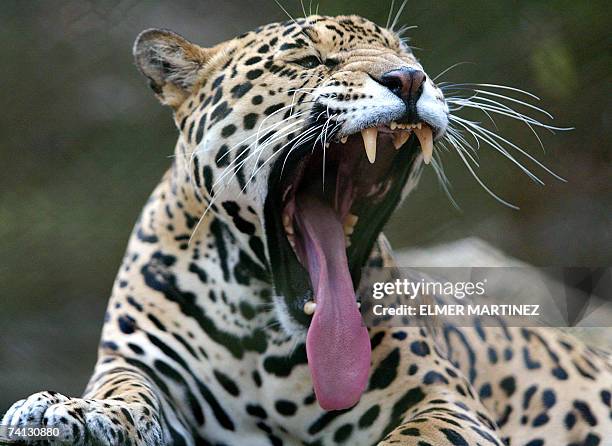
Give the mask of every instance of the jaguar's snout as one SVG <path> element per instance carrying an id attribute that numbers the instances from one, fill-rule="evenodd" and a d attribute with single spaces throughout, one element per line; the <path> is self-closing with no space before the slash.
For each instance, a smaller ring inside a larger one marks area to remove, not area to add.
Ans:
<path id="1" fill-rule="evenodd" d="M 406 120 L 409 122 L 417 122 L 417 109 L 416 105 L 423 92 L 424 84 L 427 78 L 426 74 L 422 70 L 409 67 L 403 67 L 401 68 L 392 70 L 385 73 L 381 76 L 379 82 L 386 87 L 403 101 L 406 106 Z"/>

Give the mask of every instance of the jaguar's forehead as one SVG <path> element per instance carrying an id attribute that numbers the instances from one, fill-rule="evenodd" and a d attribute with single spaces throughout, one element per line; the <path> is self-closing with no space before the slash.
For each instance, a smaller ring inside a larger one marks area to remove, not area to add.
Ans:
<path id="1" fill-rule="evenodd" d="M 360 46 L 382 46 L 395 49 L 399 47 L 400 42 L 396 34 L 360 16 L 352 15 L 335 17 L 325 16 L 311 16 L 283 22 L 273 23 L 260 27 L 249 33 L 244 34 L 239 38 L 251 41 L 255 37 L 260 44 L 261 52 L 269 50 L 284 51 L 308 45 L 314 45 L 320 49 L 330 51 L 340 51 Z"/>

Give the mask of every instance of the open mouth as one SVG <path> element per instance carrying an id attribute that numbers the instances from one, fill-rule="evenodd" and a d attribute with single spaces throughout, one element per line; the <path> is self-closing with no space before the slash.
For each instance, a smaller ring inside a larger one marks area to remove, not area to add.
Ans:
<path id="1" fill-rule="evenodd" d="M 403 188 L 421 150 L 426 164 L 431 160 L 433 145 L 432 129 L 426 123 L 408 124 L 392 123 L 366 128 L 352 135 L 333 135 L 326 144 L 311 142 L 294 149 L 287 158 L 281 156 L 272 169 L 265 209 L 266 231 L 276 292 L 284 297 L 287 310 L 294 320 L 308 328 L 306 343 L 308 362 L 318 402 L 325 410 L 338 410 L 351 407 L 358 402 L 366 386 L 369 374 L 371 350 L 368 332 L 362 321 L 355 292 L 360 280 L 361 271 L 382 228 L 399 202 Z"/>

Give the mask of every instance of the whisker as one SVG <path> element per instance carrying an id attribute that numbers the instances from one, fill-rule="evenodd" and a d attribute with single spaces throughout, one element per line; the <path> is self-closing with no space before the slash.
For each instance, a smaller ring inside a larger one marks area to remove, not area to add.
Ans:
<path id="1" fill-rule="evenodd" d="M 280 131 L 268 136 L 266 140 L 261 143 L 265 143 L 269 140 L 275 140 L 284 136 L 283 132 L 295 126 L 298 126 L 307 120 L 304 118 L 302 118 L 280 129 Z M 239 161 L 238 157 L 230 163 L 226 168 L 217 181 L 213 184 L 213 188 L 224 179 L 230 170 L 234 169 Z M 258 140 L 256 140 L 248 145 L 245 150 L 250 150 L 254 145 L 258 144 Z M 249 157 L 255 155 L 258 151 L 253 151 Z M 287 122 L 284 120 L 279 122 L 282 123 Z"/>
<path id="2" fill-rule="evenodd" d="M 263 142 L 251 153 L 243 159 L 233 166 L 234 174 L 226 181 L 226 185 L 230 183 L 237 174 L 240 168 L 254 156 L 257 155 L 257 159 L 254 166 L 253 171 L 255 171 L 257 165 L 260 158 L 261 153 L 271 144 L 275 143 L 277 141 L 282 139 L 290 133 L 289 128 L 292 127 L 298 126 L 304 123 L 307 120 L 305 119 L 300 120 L 300 121 L 293 123 L 286 127 L 281 130 L 281 132 L 275 134 Z M 248 181 L 253 177 L 253 173 Z M 222 180 L 224 178 L 220 178 L 218 181 Z"/>
<path id="3" fill-rule="evenodd" d="M 434 156 L 431 161 L 432 167 L 440 185 L 451 203 L 457 210 L 461 210 L 458 204 L 452 195 L 450 190 L 451 184 L 446 175 L 443 167 L 441 159 L 438 153 L 434 152 Z M 444 149 L 448 151 L 448 147 Z M 438 144 L 442 144 L 441 142 Z"/>
<path id="4" fill-rule="evenodd" d="M 409 42 L 409 37 L 404 36 L 404 34 L 408 31 L 413 29 L 417 29 L 419 27 L 416 25 L 403 25 L 396 31 L 394 31 L 397 36 L 405 43 L 407 44 L 408 40 Z"/>
<path id="5" fill-rule="evenodd" d="M 463 107 L 468 107 L 472 106 L 472 108 L 488 107 L 489 111 L 497 112 L 500 114 L 504 114 L 504 113 L 499 112 L 499 107 L 515 116 L 505 115 L 512 118 L 515 117 L 520 118 L 517 120 L 526 121 L 534 125 L 548 130 L 554 133 L 554 131 L 568 131 L 574 129 L 571 127 L 558 127 L 545 124 L 532 117 L 519 112 L 505 104 L 486 97 L 479 96 L 471 98 L 470 100 L 463 99 L 454 100 L 458 98 L 448 98 L 447 102 L 460 104 Z M 484 101 L 487 103 L 485 104 L 477 101 Z"/>
<path id="6" fill-rule="evenodd" d="M 269 157 L 264 162 L 254 173 L 254 175 L 258 173 L 261 169 L 267 165 L 272 159 L 273 158 L 281 153 L 282 153 L 282 149 L 280 149 L 276 151 Z M 287 146 L 292 142 L 290 140 L 290 142 L 284 145 L 283 148 Z M 283 167 L 284 169 L 284 165 L 283 163 Z"/>
<path id="7" fill-rule="evenodd" d="M 540 99 L 539 97 L 527 91 L 514 87 L 502 85 L 485 83 L 449 83 L 442 86 L 441 89 L 462 89 L 456 87 L 468 87 L 468 89 L 473 90 L 472 86 L 473 87 L 487 87 L 496 88 L 518 92 L 524 94 L 533 98 L 539 101 Z"/>
<path id="8" fill-rule="evenodd" d="M 243 165 L 246 160 L 239 160 L 239 155 L 234 162 L 241 161 L 234 166 L 234 175 L 227 181 L 222 186 L 221 191 L 214 187 L 224 178 L 219 178 L 211 188 L 213 193 L 208 200 L 208 204 L 204 211 L 202 215 L 195 226 L 188 243 L 191 243 L 191 241 L 195 235 L 201 223 L 215 202 L 216 202 L 217 198 L 225 189 L 230 183 L 231 179 L 236 175 L 238 171 L 238 167 Z M 230 164 L 224 171 L 221 177 L 224 177 L 229 174 L 231 166 Z"/>
<path id="9" fill-rule="evenodd" d="M 461 122 L 457 122 L 462 126 L 469 132 L 472 134 L 475 139 L 481 139 L 507 158 L 516 165 L 527 175 L 534 181 L 540 184 L 540 185 L 544 185 L 544 182 L 518 161 L 499 144 L 495 141 L 481 134 L 476 131 L 471 130 L 468 126 Z M 481 126 L 477 128 L 482 129 Z"/>
<path id="10" fill-rule="evenodd" d="M 407 0 L 404 0 L 399 8 L 391 25 L 390 28 L 392 30 L 394 29 L 396 25 L 398 20 L 402 13 L 407 3 Z"/>
<path id="11" fill-rule="evenodd" d="M 441 72 L 433 78 L 432 79 L 434 82 L 439 78 L 456 67 L 467 64 L 474 64 L 473 62 L 463 61 L 462 62 L 458 62 L 450 66 Z"/>
<path id="12" fill-rule="evenodd" d="M 548 168 L 520 147 L 497 134 L 493 132 L 475 124 L 471 121 L 461 118 L 454 116 L 453 118 L 470 126 L 474 129 L 478 131 L 483 132 L 492 137 L 506 143 L 507 144 L 529 159 L 541 168 L 557 179 L 561 181 L 566 182 L 567 181 Z"/>
<path id="13" fill-rule="evenodd" d="M 497 130 L 499 130 L 497 124 L 493 118 L 488 111 L 488 110 L 481 107 L 475 106 L 476 102 L 473 102 L 474 97 L 470 99 L 472 100 L 467 100 L 459 102 L 455 102 L 451 101 L 449 102 L 455 104 L 460 103 L 461 105 L 460 109 L 461 109 L 465 107 L 472 108 L 476 108 L 483 112 L 492 123 L 496 129 Z"/>
<path id="14" fill-rule="evenodd" d="M 325 171 L 326 163 L 327 135 L 329 127 L 332 117 L 328 117 L 325 123 L 319 138 L 321 141 L 323 149 L 322 168 L 322 186 L 324 191 L 325 185 Z"/>
<path id="15" fill-rule="evenodd" d="M 389 28 L 390 23 L 392 14 L 394 10 L 395 2 L 395 0 L 391 0 L 390 8 L 387 19 L 386 23 L 385 28 Z"/>
<path id="16" fill-rule="evenodd" d="M 326 129 L 325 141 L 323 145 L 323 161 L 322 183 L 323 192 L 325 189 L 325 177 L 326 155 L 326 151 L 327 141 L 329 136 L 334 134 L 337 129 L 343 124 L 341 123 L 336 123 L 330 130 L 328 125 Z M 327 122 L 330 122 L 332 118 L 330 117 Z"/>
<path id="17" fill-rule="evenodd" d="M 260 124 L 257 131 L 252 135 L 242 141 L 245 142 L 249 139 L 254 138 L 256 139 L 247 147 L 249 150 L 254 143 L 256 148 L 259 143 L 259 136 L 261 133 L 263 124 L 270 118 L 276 114 L 287 109 L 292 107 L 294 105 L 290 104 L 279 109 L 274 112 L 265 118 Z M 271 126 L 265 128 L 264 130 L 267 134 L 269 129 L 277 127 L 283 124 L 289 120 L 303 115 L 304 114 L 308 113 L 308 109 L 297 113 L 292 114 L 276 123 Z M 243 143 L 238 143 L 224 155 L 221 159 L 225 156 L 230 152 L 242 144 Z M 228 169 L 232 167 L 233 161 L 228 167 Z"/>
<path id="18" fill-rule="evenodd" d="M 312 46 L 310 38 L 306 32 L 304 31 L 304 27 L 296 21 L 294 17 L 290 14 L 280 2 L 279 0 L 274 0 L 275 2 L 280 8 L 289 18 L 300 30 L 300 31 L 307 39 L 307 43 Z M 317 9 L 318 11 L 318 7 L 317 5 Z"/>
<path id="19" fill-rule="evenodd" d="M 475 172 L 472 167 L 466 159 L 461 151 L 457 150 L 458 154 L 468 169 L 471 174 L 475 179 L 487 193 L 499 202 L 513 209 L 518 210 L 521 208 L 508 202 L 500 197 L 496 194 L 489 188 L 486 185 Z"/>
<path id="20" fill-rule="evenodd" d="M 481 166 L 471 153 L 467 150 L 466 146 L 473 150 L 473 149 L 469 143 L 465 144 L 454 137 L 450 135 L 447 135 L 447 139 L 453 146 L 457 151 L 460 151 L 468 157 L 477 168 Z"/>
<path id="21" fill-rule="evenodd" d="M 316 131 L 317 127 L 314 127 L 299 135 L 298 135 L 291 139 L 285 144 L 277 150 L 260 165 L 253 173 L 249 180 L 250 181 L 261 169 L 267 165 L 270 160 L 280 153 L 288 146 L 293 142 L 294 144 L 289 151 L 290 152 L 297 144 L 301 144 L 301 141 L 307 140 L 309 136 Z M 285 164 L 283 162 L 283 170 Z M 281 178 L 282 176 L 282 169 L 281 171 Z"/>
<path id="22" fill-rule="evenodd" d="M 477 153 L 480 148 L 480 141 L 477 139 L 475 139 L 476 144 L 476 148 L 472 147 L 467 140 L 463 135 L 461 131 L 452 127 L 449 127 L 448 132 L 450 134 L 461 141 L 462 142 L 467 146 L 468 146 L 474 155 L 477 156 Z"/>
<path id="23" fill-rule="evenodd" d="M 541 108 L 520 100 L 507 96 L 499 94 L 485 90 L 479 89 L 474 89 L 475 92 L 500 98 L 522 105 L 544 114 L 551 119 L 555 119 L 550 113 L 545 110 Z"/>
<path id="24" fill-rule="evenodd" d="M 291 154 L 295 149 L 299 148 L 299 146 L 304 145 L 312 138 L 314 138 L 313 143 L 313 147 L 312 152 L 314 150 L 318 136 L 313 135 L 323 128 L 323 124 L 320 124 L 311 128 L 308 132 L 303 134 L 303 137 L 297 140 L 287 152 L 283 165 L 281 169 L 281 179 L 284 172 L 285 166 L 288 159 Z"/>
<path id="25" fill-rule="evenodd" d="M 267 119 L 273 116 L 275 112 L 274 112 L 265 119 L 264 119 L 260 125 L 260 128 Z M 260 131 L 258 128 L 256 141 L 259 141 L 259 137 Z M 292 110 L 294 105 L 293 102 L 290 105 L 290 110 Z M 258 157 L 255 164 L 256 165 L 260 158 L 259 155 Z M 259 154 L 261 154 L 262 150 L 259 150 Z M 283 110 L 282 109 L 282 108 L 278 110 L 279 111 Z M 256 151 L 257 149 L 257 145 L 255 149 Z M 295 99 L 295 94 L 294 97 Z M 290 115 L 291 117 L 291 112 Z"/>
<path id="26" fill-rule="evenodd" d="M 322 124 L 317 126 L 313 127 L 306 132 L 302 134 L 300 139 L 298 139 L 288 151 L 283 162 L 280 175 L 282 179 L 285 167 L 287 161 L 289 157 L 294 150 L 301 145 L 306 143 L 307 140 L 311 137 L 313 133 L 322 128 Z"/>
<path id="27" fill-rule="evenodd" d="M 221 161 L 231 154 L 235 150 L 248 141 L 252 139 L 256 138 L 257 134 L 253 133 L 242 140 L 227 150 L 217 161 Z M 283 122 L 289 119 L 297 117 L 303 114 L 308 113 L 308 111 L 303 111 L 294 114 L 285 119 L 275 123 L 263 129 L 264 133 L 268 131 L 283 124 Z M 192 157 L 201 153 L 213 150 L 218 147 L 205 147 L 202 142 L 192 153 Z"/>
<path id="28" fill-rule="evenodd" d="M 545 128 L 553 133 L 555 131 L 542 126 L 541 123 L 506 106 L 500 103 L 498 106 L 509 112 L 505 112 L 496 107 L 482 104 L 478 102 L 473 102 L 471 103 L 466 103 L 465 106 L 468 107 L 481 110 L 489 116 L 488 110 L 489 111 L 521 121 L 526 124 L 537 139 L 540 146 L 544 151 L 543 142 L 533 126 L 534 125 Z M 488 102 L 498 102 L 496 101 L 488 100 L 488 98 L 479 98 Z"/>

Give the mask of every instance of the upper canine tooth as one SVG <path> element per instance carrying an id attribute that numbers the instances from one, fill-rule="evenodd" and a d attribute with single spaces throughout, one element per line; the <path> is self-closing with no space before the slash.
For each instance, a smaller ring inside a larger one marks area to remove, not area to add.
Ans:
<path id="1" fill-rule="evenodd" d="M 419 140 L 420 144 L 423 154 L 423 159 L 425 164 L 429 164 L 432 158 L 433 154 L 433 137 L 431 128 L 428 126 L 423 126 L 421 127 L 417 127 L 414 131 L 416 135 Z"/>
<path id="2" fill-rule="evenodd" d="M 422 127 L 422 123 L 418 122 L 420 123 L 418 123 L 414 126 L 416 126 L 416 128 L 421 129 Z"/>
<path id="3" fill-rule="evenodd" d="M 347 142 L 348 138 L 348 136 L 343 136 L 341 139 L 341 143 L 344 144 Z"/>
<path id="4" fill-rule="evenodd" d="M 373 127 L 361 130 L 362 138 L 363 136 L 364 145 L 367 156 L 370 163 L 374 163 L 376 158 L 377 144 L 377 138 L 378 130 Z"/>
<path id="5" fill-rule="evenodd" d="M 390 127 L 391 130 L 395 130 L 396 129 L 398 125 L 395 121 L 391 122 L 389 127 Z"/>
<path id="6" fill-rule="evenodd" d="M 399 150 L 405 143 L 409 138 L 412 132 L 408 131 L 399 131 L 401 132 L 396 132 L 393 136 L 393 143 L 396 150 Z"/>

